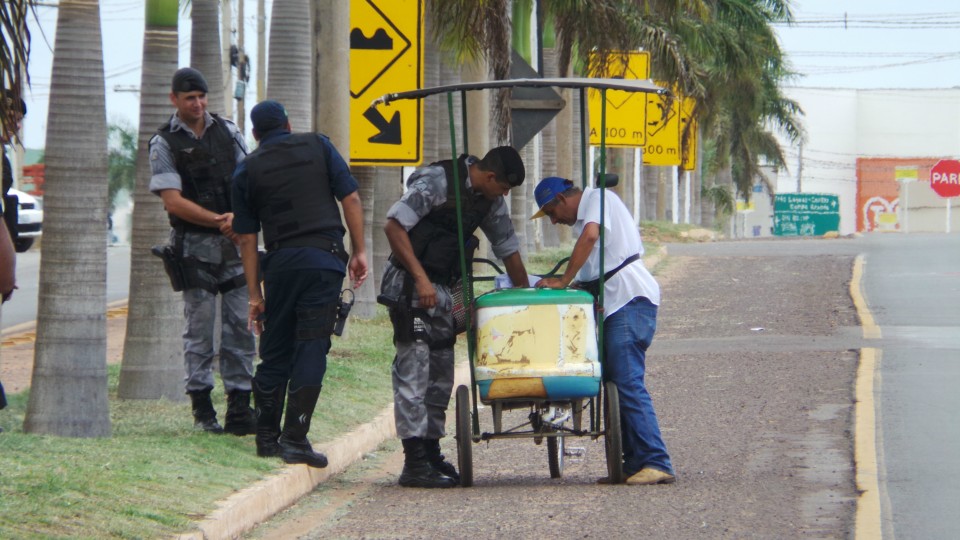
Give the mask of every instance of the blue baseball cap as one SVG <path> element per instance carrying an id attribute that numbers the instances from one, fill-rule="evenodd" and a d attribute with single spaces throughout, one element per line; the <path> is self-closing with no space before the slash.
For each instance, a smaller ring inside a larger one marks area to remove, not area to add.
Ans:
<path id="1" fill-rule="evenodd" d="M 288 119 L 287 112 L 282 104 L 273 100 L 265 100 L 254 106 L 250 113 L 250 117 L 253 124 L 253 129 L 261 136 L 275 129 L 283 128 L 287 125 Z"/>
<path id="2" fill-rule="evenodd" d="M 540 181 L 535 188 L 534 194 L 539 210 L 529 219 L 536 219 L 546 216 L 543 207 L 555 199 L 556 195 L 564 192 L 573 187 L 573 181 L 559 177 L 547 177 Z"/>

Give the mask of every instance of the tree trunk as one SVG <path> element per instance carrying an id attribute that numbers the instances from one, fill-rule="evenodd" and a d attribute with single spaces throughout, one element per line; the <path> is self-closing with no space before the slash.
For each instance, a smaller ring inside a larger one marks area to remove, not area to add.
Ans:
<path id="1" fill-rule="evenodd" d="M 562 138 L 558 132 L 558 127 L 561 123 L 559 115 L 553 119 L 546 125 L 541 134 L 541 169 L 544 176 L 556 176 L 571 178 L 569 172 L 561 172 L 560 160 L 568 167 L 570 160 L 570 150 L 560 148 L 561 140 L 566 144 L 570 143 L 569 132 Z M 538 250 L 542 247 L 559 247 L 558 227 L 552 225 L 549 220 L 539 219 L 531 222 L 538 230 L 535 236 L 540 239 L 539 245 L 534 248 Z M 557 54 L 556 49 L 552 47 L 543 49 L 544 68 L 543 73 L 546 78 L 558 77 Z M 524 182 L 535 186 L 538 179 L 530 178 Z M 530 209 L 535 208 L 535 199 L 531 199 Z M 564 92 L 560 92 L 563 99 L 569 98 Z"/>
<path id="2" fill-rule="evenodd" d="M 657 168 L 649 165 L 642 165 L 642 183 L 641 204 L 643 208 L 643 219 L 653 221 L 657 219 L 657 202 L 659 194 L 659 189 Z"/>
<path id="3" fill-rule="evenodd" d="M 106 253 L 108 198 L 108 159 L 103 60 L 99 2 L 84 0 L 61 0 L 59 6 L 49 105 L 46 163 L 44 244 L 40 270 L 37 333 L 31 388 L 24 425 L 24 432 L 74 437 L 105 437 L 111 434 L 108 399 L 106 352 Z"/>
<path id="4" fill-rule="evenodd" d="M 391 251 L 384 229 L 386 222 L 386 216 L 389 209 L 401 196 L 403 192 L 402 168 L 392 167 L 380 167 L 375 184 L 374 208 L 371 232 L 372 242 L 371 276 L 376 277 L 375 292 L 379 293 L 380 283 L 386 263 Z"/>
<path id="5" fill-rule="evenodd" d="M 160 125 L 170 117 L 169 80 L 178 65 L 178 0 L 147 0 L 142 71 L 137 171 L 132 222 L 130 285 L 127 322 L 118 391 L 118 397 L 126 399 L 167 399 L 177 401 L 186 399 L 183 389 L 183 346 L 181 336 L 184 324 L 182 296 L 173 291 L 160 260 L 151 253 L 150 246 L 168 243 L 170 226 L 160 198 L 149 191 L 151 172 L 148 143 Z"/>
<path id="6" fill-rule="evenodd" d="M 476 91 L 466 93 L 469 148 L 470 153 L 483 155 L 491 146 L 491 128 L 490 122 L 491 104 L 489 91 Z M 465 82 L 481 82 L 489 79 L 488 65 L 484 60 L 468 61 L 461 66 L 461 79 Z M 489 242 L 484 235 L 480 235 L 480 245 L 477 251 L 477 257 L 489 258 Z M 449 139 L 449 131 L 445 136 Z M 445 126 L 442 121 L 439 126 Z"/>
<path id="7" fill-rule="evenodd" d="M 375 202 L 375 189 L 380 167 L 359 166 L 353 168 L 352 172 L 359 184 L 359 189 L 358 193 L 362 202 L 363 208 L 364 243 L 368 248 L 368 264 L 372 263 L 373 231 L 373 217 Z M 354 291 L 356 297 L 356 301 L 351 313 L 361 319 L 371 319 L 376 314 L 376 279 L 372 275 L 374 273 L 372 267 L 369 272 L 371 275 L 360 288 Z"/>
<path id="8" fill-rule="evenodd" d="M 220 37 L 219 10 L 219 0 L 191 0 L 191 66 L 200 71 L 204 76 L 208 85 L 208 110 L 214 113 L 225 114 L 224 84 Z"/>
<path id="9" fill-rule="evenodd" d="M 273 2 L 269 40 L 269 58 L 266 95 L 268 99 L 275 100 L 283 104 L 286 109 L 290 122 L 295 132 L 306 132 L 313 130 L 313 76 L 314 72 L 312 42 L 313 33 L 311 4 L 308 0 L 285 0 Z M 339 145 L 342 141 L 334 140 L 339 150 L 343 148 Z M 346 20 L 338 24 L 349 24 Z M 348 94 L 342 98 L 347 100 Z M 338 75 L 330 74 L 332 78 Z"/>

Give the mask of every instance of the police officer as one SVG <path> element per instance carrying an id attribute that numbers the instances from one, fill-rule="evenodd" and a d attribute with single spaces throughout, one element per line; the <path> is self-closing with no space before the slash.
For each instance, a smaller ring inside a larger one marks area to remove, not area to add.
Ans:
<path id="1" fill-rule="evenodd" d="M 385 231 L 392 250 L 382 281 L 380 300 L 387 305 L 394 328 L 396 355 L 392 369 L 396 429 L 404 447 L 405 463 L 398 484 L 407 487 L 445 488 L 454 486 L 460 480 L 457 471 L 441 454 L 439 440 L 445 433 L 445 414 L 453 388 L 455 330 L 450 286 L 460 277 L 458 228 L 453 168 L 458 167 L 464 238 L 469 238 L 479 227 L 485 233 L 496 256 L 501 258 L 513 283 L 525 287 L 530 285 L 519 252 L 520 247 L 504 197 L 524 181 L 525 171 L 520 155 L 510 146 L 491 149 L 482 159 L 465 155 L 457 159 L 438 162 L 416 170 L 408 180 L 408 190 L 388 211 Z"/>
<path id="2" fill-rule="evenodd" d="M 161 197 L 172 224 L 171 242 L 180 259 L 185 282 L 183 294 L 186 328 L 183 335 L 187 393 L 191 398 L 195 426 L 211 433 L 253 434 L 257 425 L 250 404 L 255 338 L 246 327 L 246 308 L 247 292 L 230 209 L 230 190 L 234 169 L 247 153 L 243 136 L 232 122 L 207 112 L 207 84 L 201 72 L 188 67 L 179 69 L 173 76 L 170 101 L 177 110 L 150 141 L 151 191 Z M 217 297 L 220 298 L 222 325 L 219 356 L 219 370 L 228 399 L 225 426 L 219 425 L 210 396 L 214 383 L 212 366 Z"/>
<path id="3" fill-rule="evenodd" d="M 363 212 L 357 184 L 346 163 L 326 136 L 314 133 L 292 134 L 286 111 L 280 103 L 270 100 L 259 103 L 250 111 L 254 135 L 260 146 L 238 166 L 233 184 L 234 230 L 238 233 L 249 292 L 248 326 L 260 335 L 260 363 L 253 383 L 257 417 L 257 454 L 262 457 L 279 456 L 287 463 L 302 463 L 312 467 L 326 467 L 328 458 L 314 450 L 306 437 L 321 389 L 344 277 L 348 270 L 355 289 L 361 285 L 368 273 L 363 234 Z M 263 294 L 257 279 L 258 252 L 257 235 L 261 228 L 267 253 L 262 260 Z M 350 256 L 342 245 L 345 231 L 337 201 L 341 203 L 351 242 Z M 285 394 L 287 406 L 282 431 L 281 424 Z"/>

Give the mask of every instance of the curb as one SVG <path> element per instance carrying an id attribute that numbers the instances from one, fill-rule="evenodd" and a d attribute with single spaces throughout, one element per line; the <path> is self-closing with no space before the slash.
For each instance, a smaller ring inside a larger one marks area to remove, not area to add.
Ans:
<path id="1" fill-rule="evenodd" d="M 194 524 L 195 530 L 183 533 L 173 537 L 179 540 L 224 540 L 236 538 L 268 520 L 309 493 L 319 484 L 344 471 L 351 465 L 363 459 L 364 455 L 374 450 L 386 440 L 396 436 L 392 404 L 389 404 L 375 419 L 328 443 L 316 446 L 317 450 L 327 455 L 329 464 L 323 469 L 311 468 L 305 465 L 288 465 L 278 473 L 236 493 L 217 503 L 218 508 L 205 519 Z M 470 383 L 468 362 L 461 362 L 456 366 L 454 386 Z"/>
<path id="2" fill-rule="evenodd" d="M 195 524 L 197 530 L 179 535 L 174 538 L 186 540 L 227 539 L 236 538 L 285 509 L 310 492 L 319 484 L 326 481 L 360 459 L 367 453 L 377 448 L 384 440 L 395 435 L 392 404 L 387 407 L 372 421 L 324 445 L 317 445 L 317 450 L 327 454 L 329 463 L 326 468 L 318 469 L 302 465 L 289 465 L 278 473 L 234 494 L 217 504 L 219 508 L 202 521 Z"/>

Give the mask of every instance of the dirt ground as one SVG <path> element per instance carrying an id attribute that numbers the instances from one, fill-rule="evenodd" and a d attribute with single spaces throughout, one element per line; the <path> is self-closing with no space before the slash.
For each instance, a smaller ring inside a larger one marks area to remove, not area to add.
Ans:
<path id="1" fill-rule="evenodd" d="M 3 337 L 0 347 L 0 379 L 7 393 L 17 393 L 29 387 L 31 379 L 33 366 L 35 333 L 31 331 L 26 331 Z M 126 324 L 126 307 L 109 309 L 107 316 L 107 359 L 109 364 L 119 363 L 122 359 L 124 339 Z"/>
<path id="2" fill-rule="evenodd" d="M 616 538 L 842 538 L 852 536 L 856 495 L 852 451 L 853 384 L 858 360 L 855 344 L 843 337 L 855 334 L 857 319 L 848 292 L 853 256 L 849 254 L 779 255 L 775 242 L 767 253 L 745 256 L 670 256 L 656 273 L 664 293 L 655 343 L 648 356 L 647 381 L 678 476 L 676 485 L 643 487 L 598 485 L 594 481 L 606 471 L 602 439 L 570 438 L 566 444 L 583 455 L 567 457 L 562 479 L 549 478 L 546 445 L 537 446 L 530 440 L 498 440 L 472 445 L 475 486 L 467 489 L 413 490 L 396 486 L 401 460 L 398 443 L 391 443 L 250 535 L 255 538 Z M 458 449 L 448 436 L 443 451 L 455 460 Z M 490 411 L 480 410 L 481 430 L 490 430 Z M 525 412 L 520 410 L 514 419 L 520 423 Z"/>

